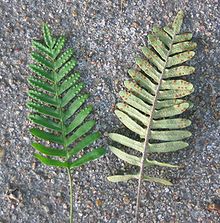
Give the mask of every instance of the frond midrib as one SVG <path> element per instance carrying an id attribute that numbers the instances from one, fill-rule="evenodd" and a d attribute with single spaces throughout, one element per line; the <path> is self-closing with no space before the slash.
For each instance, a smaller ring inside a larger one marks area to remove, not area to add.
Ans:
<path id="1" fill-rule="evenodd" d="M 65 136 L 66 130 L 66 128 L 64 122 L 64 114 L 62 110 L 61 101 L 60 99 L 59 101 L 59 92 L 58 81 L 56 80 L 56 76 L 54 75 L 57 75 L 56 69 L 55 66 L 54 66 L 53 66 L 52 75 L 54 83 L 55 91 L 55 96 L 56 100 L 58 103 L 58 107 L 57 107 L 60 117 L 61 128 L 61 132 L 63 143 L 63 148 L 66 152 L 66 156 L 65 161 L 68 161 L 69 157 L 67 143 L 66 134 Z M 56 64 L 55 59 L 52 58 L 52 61 L 53 65 L 54 65 Z M 50 49 L 52 50 L 51 47 Z"/>
<path id="2" fill-rule="evenodd" d="M 176 32 L 175 32 L 173 36 L 170 37 L 172 38 L 171 41 L 170 46 L 168 51 L 167 54 L 164 66 L 160 76 L 159 80 L 155 93 L 149 116 L 148 117 L 148 122 L 149 124 L 147 125 L 146 132 L 144 140 L 144 146 L 143 153 L 141 161 L 139 176 L 138 190 L 137 193 L 137 206 L 136 213 L 138 212 L 140 201 L 141 186 L 143 178 L 144 170 L 144 162 L 147 156 L 147 150 L 149 142 L 152 124 L 156 106 L 158 99 L 160 88 L 161 87 L 163 78 L 170 54 L 172 52 L 172 48 L 175 40 Z M 138 216 L 137 213 L 136 216 Z"/>

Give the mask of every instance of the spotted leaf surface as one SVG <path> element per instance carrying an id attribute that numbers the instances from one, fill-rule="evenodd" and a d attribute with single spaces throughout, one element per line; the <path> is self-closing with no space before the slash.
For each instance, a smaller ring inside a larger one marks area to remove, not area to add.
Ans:
<path id="1" fill-rule="evenodd" d="M 147 36 L 148 45 L 141 48 L 143 56 L 135 59 L 136 67 L 129 70 L 128 73 L 132 79 L 124 82 L 125 90 L 122 90 L 119 94 L 123 102 L 117 103 L 115 113 L 124 126 L 128 128 L 131 133 L 126 136 L 122 134 L 114 133 L 110 133 L 109 136 L 114 146 L 110 146 L 110 150 L 120 159 L 140 169 L 137 173 L 131 174 L 109 176 L 108 179 L 113 182 L 126 181 L 133 179 L 139 181 L 137 193 L 137 210 L 136 215 L 138 220 L 138 210 L 140 202 L 140 198 L 142 181 L 146 180 L 152 182 L 168 185 L 173 185 L 168 180 L 146 175 L 145 172 L 146 168 L 150 166 L 159 166 L 171 168 L 175 168 L 179 166 L 171 164 L 148 159 L 148 154 L 153 153 L 163 153 L 174 152 L 186 148 L 189 144 L 183 140 L 191 136 L 190 131 L 183 129 L 190 125 L 191 121 L 185 118 L 176 117 L 191 107 L 192 104 L 184 98 L 194 91 L 193 85 L 187 81 L 180 78 L 191 74 L 195 71 L 194 67 L 186 65 L 187 62 L 194 57 L 196 44 L 191 41 L 192 34 L 188 33 L 180 33 L 181 26 L 183 21 L 183 12 L 179 11 L 172 24 L 164 27 L 154 27 L 152 33 Z M 134 149 L 134 153 L 130 152 Z"/>

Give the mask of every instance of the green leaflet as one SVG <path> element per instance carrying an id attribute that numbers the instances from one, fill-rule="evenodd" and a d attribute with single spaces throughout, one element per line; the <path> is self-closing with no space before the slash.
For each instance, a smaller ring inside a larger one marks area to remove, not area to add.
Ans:
<path id="1" fill-rule="evenodd" d="M 33 72 L 41 77 L 48 79 L 48 80 L 53 82 L 54 81 L 53 77 L 51 73 L 45 70 L 41 67 L 35 64 L 30 64 L 29 67 L 31 70 Z"/>
<path id="2" fill-rule="evenodd" d="M 159 55 L 162 59 L 166 60 L 167 59 L 167 55 L 169 51 L 166 48 L 164 44 L 156 35 L 150 34 L 148 36 L 148 41 L 149 43 L 152 47 Z"/>
<path id="3" fill-rule="evenodd" d="M 187 91 L 187 89 L 191 93 L 193 89 L 193 85 L 190 83 L 186 81 L 182 80 L 163 80 L 161 85 L 161 89 L 164 90 L 168 90 L 166 89 L 171 90 L 169 89 L 174 90 L 180 90 L 184 91 L 183 90 Z"/>
<path id="4" fill-rule="evenodd" d="M 181 79 L 181 76 L 189 75 L 196 71 L 194 67 L 186 65 L 186 62 L 192 58 L 195 54 L 194 50 L 197 44 L 191 41 L 192 34 L 188 33 L 179 33 L 183 20 L 183 12 L 179 11 L 172 24 L 161 28 L 155 26 L 152 33 L 148 35 L 148 45 L 141 48 L 144 56 L 136 59 L 136 68 L 129 69 L 128 73 L 133 80 L 125 81 L 125 86 L 127 90 L 119 93 L 123 103 L 117 103 L 115 113 L 124 126 L 128 128 L 131 132 L 130 137 L 115 133 L 110 133 L 109 137 L 118 145 L 114 146 L 110 146 L 110 150 L 120 159 L 132 165 L 140 167 L 140 170 L 138 174 L 129 173 L 124 175 L 109 176 L 108 179 L 113 182 L 126 181 L 133 179 L 139 180 L 137 200 L 137 214 L 139 209 L 142 181 L 145 180 L 166 185 L 172 185 L 168 180 L 144 175 L 145 167 L 153 166 L 168 167 L 175 168 L 179 166 L 171 164 L 148 159 L 148 153 L 161 153 L 174 152 L 186 148 L 189 144 L 183 140 L 191 136 L 190 132 L 183 129 L 191 125 L 191 120 L 176 117 L 185 111 L 190 108 L 192 103 L 182 98 L 191 94 L 194 90 L 193 85 L 189 82 Z M 134 150 L 143 157 L 130 154 L 128 148 Z M 138 222 L 138 214 L 135 221 Z"/>
<path id="5" fill-rule="evenodd" d="M 32 57 L 36 64 L 32 64 L 29 66 L 32 72 L 37 75 L 29 77 L 29 83 L 35 89 L 30 89 L 28 94 L 30 98 L 27 106 L 35 113 L 28 116 L 30 120 L 37 125 L 43 127 L 43 129 L 33 128 L 30 130 L 33 135 L 42 140 L 46 140 L 52 143 L 59 144 L 59 149 L 53 149 L 53 146 L 47 147 L 42 144 L 36 143 L 32 144 L 35 149 L 48 156 L 62 157 L 63 161 L 52 159 L 37 154 L 36 156 L 42 163 L 50 165 L 68 168 L 86 163 L 96 156 L 97 158 L 103 154 L 96 151 L 92 156 L 92 153 L 85 159 L 77 165 L 71 163 L 72 156 L 77 154 L 77 152 L 84 149 L 96 140 L 100 138 L 100 134 L 96 132 L 93 134 L 89 133 L 92 128 L 95 124 L 95 120 L 85 121 L 92 110 L 92 106 L 88 106 L 84 109 L 79 110 L 88 97 L 88 94 L 80 94 L 80 92 L 84 86 L 84 84 L 79 82 L 80 75 L 77 72 L 69 76 L 69 74 L 76 65 L 76 61 L 73 57 L 73 49 L 68 49 L 62 53 L 65 42 L 65 38 L 61 36 L 57 38 L 53 37 L 49 28 L 45 23 L 43 26 L 44 42 L 35 40 L 31 43 L 37 51 L 32 52 Z M 77 143 L 74 148 L 68 146 L 77 140 Z M 75 114 L 75 118 L 70 122 L 67 120 Z"/>
<path id="6" fill-rule="evenodd" d="M 77 168 L 103 156 L 107 151 L 102 147 L 92 149 L 96 140 L 102 136 L 98 131 L 92 132 L 92 128 L 96 125 L 94 120 L 87 120 L 89 115 L 92 111 L 92 105 L 87 105 L 84 109 L 82 106 L 90 96 L 86 93 L 81 93 L 85 84 L 79 81 L 81 75 L 77 72 L 73 72 L 73 69 L 76 65 L 76 61 L 73 57 L 73 49 L 63 50 L 65 42 L 65 38 L 63 36 L 56 38 L 52 36 L 50 29 L 45 23 L 43 29 L 44 41 L 33 41 L 32 45 L 35 50 L 31 55 L 35 63 L 28 66 L 33 74 L 28 80 L 30 87 L 28 94 L 29 98 L 27 105 L 31 112 L 28 119 L 38 127 L 30 128 L 31 134 L 36 137 L 39 142 L 33 142 L 32 147 L 38 152 L 34 155 L 42 164 L 66 169 L 68 173 L 70 188 L 70 222 L 73 222 L 73 212 L 72 185 L 73 181 L 72 176 L 72 170 Z"/>
<path id="7" fill-rule="evenodd" d="M 59 55 L 65 44 L 65 37 L 62 36 L 60 37 L 56 40 L 56 44 L 54 46 L 52 50 L 53 54 L 53 59 L 57 59 L 55 58 Z"/>
<path id="8" fill-rule="evenodd" d="M 88 132 L 94 127 L 95 123 L 95 121 L 93 120 L 91 120 L 86 122 L 81 126 L 74 132 L 73 133 L 70 137 L 68 137 L 66 141 L 66 145 L 68 146 L 70 145 L 82 136 Z"/>
<path id="9" fill-rule="evenodd" d="M 130 69 L 129 71 L 128 69 L 128 73 L 131 77 L 132 78 L 141 86 L 148 90 L 149 92 L 150 90 L 150 93 L 154 94 L 156 90 L 156 88 L 155 84 L 150 81 L 151 80 L 146 77 L 146 76 L 134 69 Z M 151 100 L 150 101 L 154 100 L 153 99 L 153 96 L 151 96 Z"/>
<path id="10" fill-rule="evenodd" d="M 191 50 L 196 49 L 194 48 L 198 45 L 197 44 L 193 42 L 188 42 L 189 41 L 185 42 L 182 42 L 174 44 L 173 46 L 170 54 L 174 54 L 182 52 Z"/>
<path id="11" fill-rule="evenodd" d="M 135 119 L 142 123 L 143 125 L 147 126 L 148 124 L 148 117 L 140 112 L 136 109 L 124 103 L 117 103 L 116 106 L 119 110 L 129 115 L 130 117 Z"/>
<path id="12" fill-rule="evenodd" d="M 49 60 L 48 60 L 40 54 L 36 52 L 32 52 L 32 59 L 36 61 L 35 62 L 39 63 L 40 64 L 49 69 L 53 69 L 53 65 L 51 61 Z"/>
<path id="13" fill-rule="evenodd" d="M 149 77 L 150 77 L 156 82 L 160 81 L 159 80 L 159 72 L 156 70 L 154 68 L 148 61 L 141 58 L 137 58 L 136 61 L 136 63 L 145 74 L 146 75 Z"/>
<path id="14" fill-rule="evenodd" d="M 126 88 L 142 99 L 144 101 L 150 104 L 152 104 L 153 100 L 153 96 L 145 90 L 137 85 L 136 83 L 129 81 L 125 81 L 124 83 Z M 144 104 L 144 106 L 148 106 L 146 107 L 150 108 L 148 105 Z"/>
<path id="15" fill-rule="evenodd" d="M 108 180 L 112 182 L 127 182 L 129 180 L 135 179 L 139 179 L 139 175 L 114 175 L 116 176 L 111 176 L 107 177 Z M 153 182 L 168 186 L 170 186 L 173 184 L 169 181 L 164 179 L 154 177 L 144 176 L 143 179 L 144 180 L 151 182 Z"/>
<path id="16" fill-rule="evenodd" d="M 153 177 L 145 176 L 143 176 L 143 180 L 151 182 L 159 183 L 159 184 L 167 186 L 172 186 L 173 184 L 169 181 L 165 179 Z"/>
<path id="17" fill-rule="evenodd" d="M 170 36 L 169 36 L 167 32 L 166 32 L 161 28 L 157 26 L 154 26 L 153 29 L 153 33 L 161 40 L 159 41 L 163 42 L 169 49 L 172 41 L 172 40 Z"/>
<path id="18" fill-rule="evenodd" d="M 189 126 L 190 124 L 191 126 L 191 121 L 187 119 L 178 118 L 174 119 L 168 118 L 170 119 L 154 120 L 153 121 L 152 128 L 155 129 L 176 129 L 185 128 Z"/>
<path id="19" fill-rule="evenodd" d="M 46 165 L 51 166 L 66 168 L 70 168 L 69 167 L 68 161 L 67 163 L 66 161 L 64 162 L 57 160 L 49 158 L 42 156 L 39 154 L 35 154 L 34 156 L 42 163 Z"/>
<path id="20" fill-rule="evenodd" d="M 77 153 L 88 146 L 96 140 L 100 138 L 100 133 L 98 132 L 94 132 L 96 133 L 93 133 L 87 136 L 81 141 L 76 145 L 68 152 L 68 156 L 76 155 Z"/>
<path id="21" fill-rule="evenodd" d="M 181 141 L 173 141 L 173 142 L 157 143 L 149 144 L 149 152 L 155 152 L 159 153 L 172 152 L 179 150 L 180 150 L 187 147 L 188 145 L 188 143 Z"/>
<path id="22" fill-rule="evenodd" d="M 127 115 L 119 110 L 116 110 L 115 113 L 116 115 L 123 124 L 128 128 L 135 133 L 139 134 L 141 138 L 143 138 L 145 134 L 145 129 L 143 128 Z"/>
<path id="23" fill-rule="evenodd" d="M 132 179 L 138 179 L 138 175 L 113 175 L 115 176 L 111 176 L 107 177 L 108 180 L 112 182 L 116 182 L 114 183 L 119 182 L 126 182 Z"/>
<path id="24" fill-rule="evenodd" d="M 41 43 L 39 41 L 33 40 L 32 43 L 33 48 L 34 48 L 45 54 L 47 56 L 51 57 L 52 59 L 53 55 L 54 54 L 52 54 L 50 49 L 47 49 L 49 48 L 45 46 Z"/>
<path id="25" fill-rule="evenodd" d="M 56 122 L 51 119 L 35 114 L 31 114 L 30 116 L 29 114 L 29 119 L 33 122 L 44 127 L 51 129 L 58 132 L 62 132 L 62 128 L 60 123 Z"/>
<path id="26" fill-rule="evenodd" d="M 144 148 L 143 147 L 143 143 L 135 140 L 131 139 L 130 138 L 123 135 L 114 133 L 110 133 L 109 136 L 112 140 L 117 142 L 123 145 L 136 150 L 140 152 L 143 152 Z"/>
<path id="27" fill-rule="evenodd" d="M 195 54 L 195 52 L 193 51 L 187 51 L 179 54 L 175 54 L 175 55 L 168 58 L 167 66 L 168 68 L 176 65 L 181 64 L 191 59 L 192 59 L 192 58 Z"/>
<path id="28" fill-rule="evenodd" d="M 70 164 L 70 168 L 74 168 L 84 165 L 84 164 L 96 159 L 97 159 L 101 156 L 103 156 L 106 152 L 107 151 L 103 148 L 101 147 L 96 149 L 95 149 L 92 151 L 87 153 L 83 156 Z"/>
<path id="29" fill-rule="evenodd" d="M 63 139 L 61 136 L 62 135 L 56 135 L 52 133 L 41 130 L 37 128 L 34 128 L 30 129 L 30 131 L 34 136 L 44 140 L 51 141 L 51 142 L 63 145 L 64 144 Z"/>
<path id="30" fill-rule="evenodd" d="M 178 43 L 186 41 L 190 41 L 192 38 L 192 33 L 184 33 L 182 34 L 177 34 L 174 40 L 174 43 Z"/>
<path id="31" fill-rule="evenodd" d="M 150 106 L 144 102 L 144 101 L 133 94 L 125 91 L 120 91 L 119 94 L 121 96 L 122 100 L 123 100 L 128 104 L 136 108 L 140 111 L 146 114 L 149 114 L 150 110 Z"/>
<path id="32" fill-rule="evenodd" d="M 164 79 L 168 79 L 169 78 L 182 76 L 187 75 L 189 75 L 195 72 L 195 68 L 191 66 L 177 66 L 179 67 L 167 68 L 165 69 L 164 74 Z"/>
<path id="33" fill-rule="evenodd" d="M 180 166 L 169 164 L 170 163 L 159 162 L 155 160 L 145 160 L 144 162 L 144 166 L 149 166 L 154 165 L 164 167 L 174 168 L 178 168 Z"/>
<path id="34" fill-rule="evenodd" d="M 88 98 L 89 96 L 88 94 L 84 94 L 80 96 L 73 101 L 70 105 L 64 112 L 64 121 L 66 121 L 73 116 L 76 111 L 83 105 Z"/>
<path id="35" fill-rule="evenodd" d="M 157 152 L 158 153 L 171 152 L 182 149 L 188 146 L 188 143 L 181 141 L 172 141 L 174 142 L 157 143 L 149 144 L 148 147 L 148 152 L 151 153 Z M 109 136 L 112 140 L 121 144 L 125 146 L 133 149 L 142 153 L 143 153 L 144 149 L 144 142 L 141 142 L 131 139 L 130 138 L 123 135 L 114 133 L 110 133 Z"/>
<path id="36" fill-rule="evenodd" d="M 183 139 L 191 136 L 191 133 L 189 131 L 185 130 L 177 130 L 161 131 L 153 131 L 152 129 L 151 134 L 151 138 L 156 140 L 167 141 L 173 141 Z"/>
<path id="37" fill-rule="evenodd" d="M 76 60 L 74 59 L 72 59 L 68 61 L 59 71 L 55 76 L 55 80 L 58 82 L 62 80 L 76 65 Z"/>
<path id="38" fill-rule="evenodd" d="M 54 88 L 49 83 L 45 82 L 33 77 L 29 77 L 28 80 L 29 84 L 33 86 L 34 87 L 36 87 L 36 89 L 39 88 L 43 90 L 48 91 L 50 93 L 54 94 L 55 92 L 54 93 Z"/>
<path id="39" fill-rule="evenodd" d="M 79 92 L 83 89 L 84 85 L 83 83 L 78 83 L 80 84 L 76 84 L 76 85 L 71 87 L 66 93 L 65 95 L 61 100 L 61 107 L 65 107 L 75 96 L 79 94 Z"/>
<path id="40" fill-rule="evenodd" d="M 139 166 L 141 165 L 141 158 L 137 157 L 133 155 L 128 154 L 117 148 L 112 146 L 110 146 L 110 148 L 111 152 L 112 152 L 119 158 L 127 162 L 132 165 Z"/>
<path id="41" fill-rule="evenodd" d="M 27 103 L 27 107 L 31 109 L 32 111 L 42 114 L 46 116 L 49 116 L 53 118 L 58 119 L 60 120 L 60 116 L 59 112 L 55 109 L 51 107 L 45 106 L 44 105 L 35 103 L 31 101 L 30 101 Z"/>
<path id="42" fill-rule="evenodd" d="M 68 62 L 68 60 L 72 57 L 73 53 L 73 50 L 71 49 L 67 49 L 69 50 L 65 50 L 67 51 L 63 53 L 56 61 L 54 67 L 56 70 L 63 66 L 64 64 Z"/>
<path id="43" fill-rule="evenodd" d="M 44 24 L 42 28 L 43 33 L 44 37 L 44 40 L 47 46 L 47 48 L 52 49 L 56 41 L 55 38 L 52 37 L 51 32 L 47 24 Z"/>
<path id="44" fill-rule="evenodd" d="M 74 74 L 69 77 L 64 81 L 63 82 L 59 87 L 58 93 L 59 95 L 61 94 L 70 88 L 73 84 L 77 83 L 78 79 L 79 81 L 80 75 L 79 73 L 76 73 Z"/>
<path id="45" fill-rule="evenodd" d="M 30 98 L 34 99 L 40 102 L 40 103 L 44 103 L 49 105 L 58 106 L 58 102 L 59 104 L 58 100 L 55 99 L 55 96 L 51 96 L 41 92 L 39 92 L 35 90 L 29 90 L 28 94 Z"/>
<path id="46" fill-rule="evenodd" d="M 66 157 L 67 154 L 66 151 L 54 148 L 44 146 L 44 145 L 37 143 L 32 143 L 32 147 L 39 151 L 40 152 L 46 155 L 52 156 L 65 157 Z"/>
<path id="47" fill-rule="evenodd" d="M 158 110 L 155 110 L 154 114 L 153 115 L 154 119 L 164 118 L 174 116 L 182 113 L 187 109 L 189 108 L 189 103 L 183 103 L 175 105 L 169 107 Z"/>
<path id="48" fill-rule="evenodd" d="M 161 110 L 163 108 L 168 108 L 172 106 L 181 104 L 186 102 L 185 100 L 181 99 L 169 99 L 165 100 L 158 100 L 156 106 L 156 110 Z"/>
<path id="49" fill-rule="evenodd" d="M 88 107 L 82 110 L 78 113 L 74 119 L 69 125 L 66 129 L 66 134 L 68 134 L 80 125 L 81 125 L 86 118 L 92 111 L 92 106 L 88 106 Z"/>
<path id="50" fill-rule="evenodd" d="M 159 71 L 162 72 L 165 65 L 165 61 L 160 58 L 155 52 L 150 49 L 146 47 L 142 47 L 142 51 L 143 53 L 146 57 L 147 58 L 148 58 L 151 63 L 158 68 Z"/>

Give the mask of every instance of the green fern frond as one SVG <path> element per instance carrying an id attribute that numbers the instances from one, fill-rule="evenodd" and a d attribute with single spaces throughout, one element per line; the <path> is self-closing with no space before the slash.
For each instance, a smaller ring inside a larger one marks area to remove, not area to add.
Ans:
<path id="1" fill-rule="evenodd" d="M 190 132 L 182 129 L 190 125 L 192 121 L 182 118 L 175 117 L 190 108 L 192 104 L 182 98 L 192 93 L 194 89 L 192 84 L 178 78 L 185 75 L 190 75 L 195 71 L 194 67 L 183 65 L 195 55 L 194 50 L 197 44 L 191 41 L 192 34 L 187 33 L 179 34 L 183 19 L 183 12 L 179 11 L 172 25 L 161 28 L 154 26 L 152 34 L 148 34 L 148 39 L 149 47 L 142 47 L 142 51 L 145 57 L 136 59 L 137 68 L 127 71 L 134 81 L 125 81 L 125 86 L 127 90 L 119 92 L 119 94 L 123 102 L 116 104 L 115 114 L 126 127 L 134 133 L 139 135 L 140 139 L 136 140 L 120 134 L 110 133 L 109 137 L 117 143 L 141 153 L 141 156 L 131 155 L 127 152 L 115 147 L 111 146 L 110 149 L 116 156 L 128 163 L 139 167 L 140 171 L 134 174 L 110 176 L 108 179 L 113 182 L 126 181 L 133 179 L 137 179 L 139 183 L 137 195 L 137 208 L 136 217 L 138 222 L 138 212 L 140 200 L 141 186 L 143 180 L 154 182 L 166 185 L 172 185 L 169 181 L 144 175 L 144 167 L 152 165 L 167 167 L 176 167 L 178 166 L 147 159 L 149 153 L 161 153 L 172 152 L 186 148 L 189 144 L 182 140 L 191 136 Z"/>
<path id="2" fill-rule="evenodd" d="M 28 118 L 38 126 L 31 129 L 31 133 L 42 142 L 32 142 L 32 146 L 39 152 L 34 155 L 41 163 L 51 166 L 67 168 L 71 183 L 72 184 L 71 172 L 70 171 L 88 162 L 96 159 L 105 154 L 106 150 L 102 147 L 94 149 L 88 152 L 85 149 L 93 144 L 100 136 L 99 132 L 89 133 L 95 125 L 95 120 L 86 121 L 92 110 L 91 104 L 81 110 L 81 106 L 88 100 L 88 94 L 81 92 L 85 86 L 84 83 L 79 82 L 80 74 L 72 71 L 76 65 L 76 61 L 73 57 L 73 50 L 69 49 L 62 53 L 66 38 L 62 37 L 57 38 L 53 37 L 47 24 L 43 25 L 44 43 L 34 40 L 32 44 L 35 51 L 31 54 L 33 60 L 37 63 L 29 65 L 30 69 L 36 75 L 29 77 L 28 81 L 31 87 L 28 94 L 31 100 L 28 102 L 28 106 L 32 111 Z M 51 143 L 49 147 L 43 144 L 45 140 Z M 84 150 L 84 155 L 78 153 Z M 72 209 L 70 213 L 72 223 Z"/>

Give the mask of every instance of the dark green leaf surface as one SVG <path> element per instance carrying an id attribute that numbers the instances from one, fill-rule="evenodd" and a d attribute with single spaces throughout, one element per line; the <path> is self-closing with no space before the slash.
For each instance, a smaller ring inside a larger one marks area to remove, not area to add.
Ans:
<path id="1" fill-rule="evenodd" d="M 46 82 L 33 77 L 29 77 L 28 80 L 29 84 L 31 84 L 34 88 L 35 86 L 37 90 L 38 87 L 39 89 L 47 91 L 54 94 L 55 92 L 53 86 L 50 86 L 52 85 Z"/>
<path id="2" fill-rule="evenodd" d="M 41 77 L 45 78 L 51 81 L 55 80 L 54 79 L 51 73 L 45 70 L 41 67 L 35 64 L 30 64 L 29 67 L 33 72 Z"/>
<path id="3" fill-rule="evenodd" d="M 34 156 L 42 163 L 49 166 L 54 166 L 58 167 L 69 168 L 69 164 L 68 162 L 64 162 L 57 160 L 56 160 L 42 156 L 39 154 L 35 154 Z"/>
<path id="4" fill-rule="evenodd" d="M 71 87 L 64 96 L 61 100 L 61 107 L 65 107 L 75 96 L 79 94 L 79 93 L 82 89 L 84 86 L 84 84 L 82 83 L 80 83 L 76 85 Z"/>
<path id="5" fill-rule="evenodd" d="M 32 52 L 32 59 L 36 61 L 35 62 L 39 63 L 40 64 L 49 69 L 53 69 L 53 65 L 51 61 L 48 60 L 44 57 L 38 53 L 36 52 Z"/>
<path id="6" fill-rule="evenodd" d="M 76 61 L 73 57 L 73 49 L 63 50 L 66 38 L 62 36 L 57 38 L 53 37 L 50 29 L 46 23 L 43 27 L 44 42 L 33 40 L 32 45 L 36 51 L 32 52 L 32 58 L 37 63 L 28 65 L 34 76 L 29 77 L 28 82 L 32 88 L 28 93 L 30 100 L 26 105 L 30 108 L 32 112 L 29 116 L 29 120 L 41 128 L 34 128 L 30 129 L 31 134 L 40 140 L 56 145 L 45 146 L 43 143 L 32 143 L 33 148 L 40 152 L 34 156 L 42 163 L 51 166 L 66 168 L 75 168 L 84 164 L 101 156 L 105 153 L 105 149 L 101 148 L 96 149 L 89 152 L 85 151 L 83 156 L 78 158 L 78 153 L 94 143 L 100 136 L 100 132 L 90 132 L 95 124 L 95 120 L 86 121 L 89 115 L 92 111 L 92 106 L 89 105 L 81 110 L 81 106 L 88 100 L 89 95 L 81 92 L 84 86 L 84 83 L 79 82 L 80 76 L 79 72 L 73 72 L 73 69 L 76 65 Z M 59 143 L 59 149 L 56 148 Z"/>
<path id="7" fill-rule="evenodd" d="M 29 132 L 33 133 L 31 134 L 39 138 L 40 139 L 46 140 L 56 143 L 63 145 L 64 141 L 63 143 L 63 138 L 59 135 L 60 136 L 56 135 L 52 134 L 52 133 L 41 130 L 37 128 L 33 128 L 29 130 L 31 131 Z"/>
<path id="8" fill-rule="evenodd" d="M 55 131 L 62 132 L 62 129 L 60 123 L 58 123 L 56 122 L 51 119 L 45 117 L 39 116 L 41 115 L 32 114 L 30 116 L 29 114 L 29 119 L 36 124 L 40 125 L 47 128 L 51 129 Z"/>
<path id="9" fill-rule="evenodd" d="M 46 44 L 49 49 L 52 49 L 55 43 L 55 39 L 52 37 L 50 28 L 49 28 L 47 24 L 44 24 L 43 27 L 42 32 L 43 30 L 44 40 Z"/>
<path id="10" fill-rule="evenodd" d="M 61 68 L 56 76 L 56 81 L 58 82 L 64 78 L 76 65 L 76 60 L 74 59 L 72 59 L 69 61 Z"/>
<path id="11" fill-rule="evenodd" d="M 59 87 L 58 93 L 59 95 L 63 93 L 65 91 L 69 89 L 73 84 L 77 83 L 78 79 L 79 81 L 80 75 L 79 73 L 76 73 L 74 74 L 69 77 L 64 81 L 63 82 Z"/>
<path id="12" fill-rule="evenodd" d="M 40 52 L 45 54 L 47 56 L 52 57 L 53 56 L 50 49 L 47 49 L 49 48 L 45 46 L 41 43 L 35 40 L 32 41 L 32 46 L 36 49 L 40 51 Z"/>
<path id="13" fill-rule="evenodd" d="M 54 67 L 55 69 L 59 69 L 61 67 L 71 58 L 73 54 L 73 50 L 71 49 L 67 49 L 69 50 L 65 50 L 67 51 L 61 55 L 56 61 Z"/>
<path id="14" fill-rule="evenodd" d="M 102 156 L 106 153 L 106 150 L 105 149 L 101 147 L 101 148 L 94 149 L 93 151 L 87 153 L 83 156 L 70 164 L 70 168 L 74 168 L 84 165 L 84 164 L 96 159 L 97 159 Z"/>
<path id="15" fill-rule="evenodd" d="M 78 113 L 74 119 L 67 128 L 66 130 L 66 134 L 69 134 L 71 132 L 80 125 L 82 124 L 82 123 L 86 118 L 92 111 L 92 106 L 88 106 L 88 107 L 82 110 Z"/>
<path id="16" fill-rule="evenodd" d="M 60 54 L 62 49 L 63 49 L 65 42 L 65 37 L 62 36 L 58 38 L 54 47 L 52 51 L 53 53 L 53 59 L 57 59 L 55 58 Z"/>
<path id="17" fill-rule="evenodd" d="M 58 111 L 55 109 L 51 107 L 45 106 L 44 105 L 35 103 L 31 101 L 30 100 L 27 104 L 27 105 L 32 111 L 42 114 L 46 116 L 51 116 L 49 117 L 55 118 L 60 120 L 61 117 L 60 116 L 59 111 Z"/>
<path id="18" fill-rule="evenodd" d="M 51 96 L 41 92 L 39 92 L 35 90 L 29 90 L 29 94 L 28 92 L 29 97 L 30 97 L 40 102 L 40 103 L 44 103 L 49 105 L 58 106 L 58 100 L 56 100 L 55 96 Z"/>
<path id="19" fill-rule="evenodd" d="M 95 123 L 95 121 L 93 120 L 89 120 L 91 121 L 88 121 L 81 126 L 74 132 L 73 133 L 69 138 L 68 136 L 67 142 L 67 146 L 68 146 L 74 142 L 89 131 L 94 127 Z"/>
<path id="20" fill-rule="evenodd" d="M 39 151 L 40 152 L 46 155 L 52 156 L 65 157 L 66 157 L 67 154 L 66 151 L 59 149 L 48 147 L 45 146 L 41 144 L 37 143 L 32 143 L 32 147 Z"/>
<path id="21" fill-rule="evenodd" d="M 75 155 L 80 151 L 88 146 L 95 141 L 100 138 L 100 134 L 99 132 L 95 132 L 95 133 L 90 134 L 92 135 L 87 136 L 81 141 L 72 149 L 69 152 L 69 156 Z"/>
<path id="22" fill-rule="evenodd" d="M 65 121 L 74 115 L 74 114 L 85 102 L 88 99 L 89 95 L 87 94 L 83 94 L 83 95 L 78 97 L 77 99 L 76 97 L 76 100 L 72 102 L 72 104 L 68 107 L 64 113 L 64 121 Z"/>

